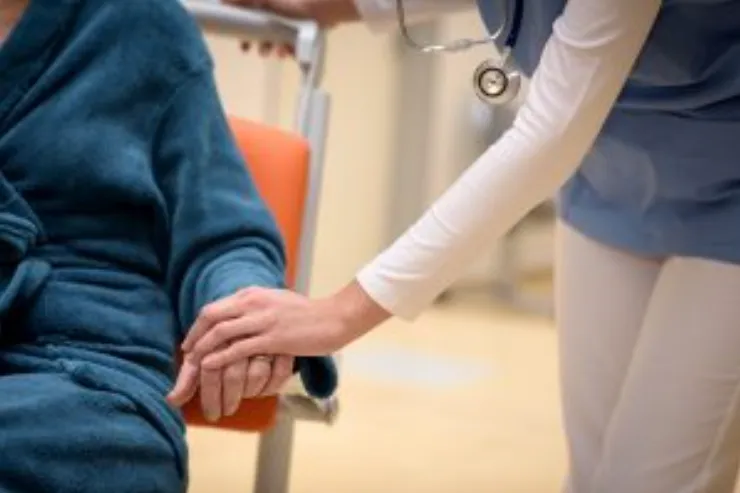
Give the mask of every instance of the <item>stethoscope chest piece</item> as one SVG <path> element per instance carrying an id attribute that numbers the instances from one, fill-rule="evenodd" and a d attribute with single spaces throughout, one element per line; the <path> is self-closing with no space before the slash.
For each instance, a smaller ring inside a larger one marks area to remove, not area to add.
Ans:
<path id="1" fill-rule="evenodd" d="M 522 0 L 514 0 L 514 9 L 511 15 L 511 26 L 504 41 L 500 60 L 487 59 L 475 69 L 473 76 L 473 85 L 475 93 L 480 100 L 489 105 L 504 105 L 514 100 L 518 95 L 522 82 L 522 76 L 513 64 L 508 63 L 509 56 L 516 43 L 520 28 L 522 13 Z M 422 45 L 415 42 L 407 31 L 403 6 L 403 0 L 395 0 L 398 18 L 399 29 L 403 37 L 410 46 L 424 53 L 457 52 L 463 51 L 478 45 L 490 44 L 495 45 L 506 27 L 506 20 L 509 16 L 508 11 L 509 0 L 503 0 L 506 6 L 505 11 L 501 16 L 503 21 L 497 30 L 488 36 L 480 39 L 463 38 L 450 43 L 442 44 Z"/>
<path id="2" fill-rule="evenodd" d="M 521 75 L 517 70 L 505 68 L 502 63 L 495 60 L 490 59 L 482 62 L 476 69 L 473 75 L 473 82 L 474 90 L 478 98 L 485 103 L 492 105 L 503 105 L 508 103 L 515 99 L 519 92 L 521 85 Z"/>

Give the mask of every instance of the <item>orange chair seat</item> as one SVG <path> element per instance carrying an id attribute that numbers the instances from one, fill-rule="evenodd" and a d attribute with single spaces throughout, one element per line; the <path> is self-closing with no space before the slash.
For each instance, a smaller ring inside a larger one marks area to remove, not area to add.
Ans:
<path id="1" fill-rule="evenodd" d="M 243 155 L 256 186 L 276 221 L 283 237 L 287 260 L 286 271 L 286 283 L 292 287 L 295 281 L 302 227 L 302 222 L 309 180 L 310 148 L 307 140 L 297 135 L 258 123 L 232 117 L 229 122 L 236 143 Z M 235 415 L 223 418 L 214 424 L 205 419 L 201 410 L 199 397 L 195 396 L 183 409 L 186 423 L 193 426 L 204 426 L 251 432 L 264 432 L 275 424 L 278 408 L 277 396 L 246 400 Z"/>

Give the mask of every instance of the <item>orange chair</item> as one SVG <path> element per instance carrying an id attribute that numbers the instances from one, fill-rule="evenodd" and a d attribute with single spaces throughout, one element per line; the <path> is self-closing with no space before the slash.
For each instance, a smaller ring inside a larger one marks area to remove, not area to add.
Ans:
<path id="1" fill-rule="evenodd" d="M 231 117 L 230 124 L 235 139 L 249 167 L 250 172 L 260 193 L 273 214 L 283 236 L 287 259 L 286 281 L 290 287 L 294 284 L 302 230 L 302 221 L 308 186 L 310 158 L 309 143 L 302 137 L 261 124 Z M 203 415 L 197 398 L 184 407 L 186 422 L 191 425 L 215 427 L 262 433 L 274 425 L 278 408 L 276 396 L 245 401 L 237 414 L 222 419 L 215 425 L 208 422 Z"/>
<path id="2" fill-rule="evenodd" d="M 257 123 L 231 117 L 230 124 L 234 137 L 248 164 L 249 170 L 261 195 L 271 211 L 283 236 L 287 259 L 286 282 L 294 288 L 304 259 L 299 258 L 304 251 L 302 240 L 312 241 L 313 235 L 311 224 L 306 228 L 306 208 L 311 202 L 308 192 L 318 193 L 315 185 L 313 192 L 311 185 L 311 154 L 308 140 L 298 135 Z M 268 397 L 244 401 L 236 415 L 223 418 L 214 424 L 205 420 L 197 397 L 191 400 L 183 409 L 186 423 L 190 426 L 199 426 L 262 434 L 255 491 L 260 493 L 287 491 L 289 461 L 292 444 L 292 416 L 286 416 L 284 420 L 279 420 L 284 401 L 279 397 Z M 330 417 L 320 419 L 326 422 L 332 421 Z"/>
<path id="3" fill-rule="evenodd" d="M 291 46 L 300 74 L 300 88 L 296 102 L 294 134 L 259 124 L 233 118 L 231 124 L 235 138 L 244 155 L 259 190 L 272 212 L 283 234 L 287 257 L 287 281 L 296 292 L 309 293 L 312 257 L 331 98 L 321 87 L 325 59 L 326 33 L 313 21 L 298 21 L 257 10 L 229 5 L 220 0 L 183 0 L 183 4 L 204 31 L 243 40 L 272 42 Z M 304 394 L 298 378 L 294 378 L 278 398 L 259 399 L 243 403 L 237 415 L 223 419 L 215 425 L 205 422 L 195 398 L 184 410 L 186 421 L 190 426 L 205 426 L 260 433 L 257 469 L 253 492 L 258 493 L 288 493 L 295 421 L 313 421 L 332 425 L 338 413 L 338 398 L 314 399 Z M 270 93 L 267 98 L 278 96 Z"/>

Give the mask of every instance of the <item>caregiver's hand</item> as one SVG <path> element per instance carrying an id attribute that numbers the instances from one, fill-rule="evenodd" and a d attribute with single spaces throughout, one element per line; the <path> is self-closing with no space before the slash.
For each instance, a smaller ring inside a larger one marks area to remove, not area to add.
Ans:
<path id="1" fill-rule="evenodd" d="M 201 369 L 212 370 L 221 368 L 247 357 L 263 354 L 285 354 L 297 356 L 317 356 L 331 354 L 362 335 L 390 316 L 386 311 L 372 301 L 355 282 L 333 296 L 316 301 L 290 291 L 259 288 L 250 288 L 240 297 L 233 297 L 213 304 L 210 312 L 196 322 L 183 344 L 183 349 L 194 361 L 200 361 Z"/>

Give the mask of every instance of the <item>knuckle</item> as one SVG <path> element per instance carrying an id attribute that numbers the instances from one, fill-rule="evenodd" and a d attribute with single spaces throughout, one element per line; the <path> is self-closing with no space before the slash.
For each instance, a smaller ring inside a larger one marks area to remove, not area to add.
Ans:
<path id="1" fill-rule="evenodd" d="M 216 320 L 216 308 L 212 305 L 208 305 L 200 309 L 198 318 L 202 320 L 203 322 L 210 323 Z"/>
<path id="2" fill-rule="evenodd" d="M 250 380 L 264 380 L 268 379 L 271 373 L 270 368 L 263 364 L 251 364 L 249 370 L 249 376 Z"/>
<path id="3" fill-rule="evenodd" d="M 218 324 L 212 329 L 211 333 L 211 337 L 216 339 L 220 339 L 224 337 L 226 332 L 227 328 L 226 324 L 220 323 L 222 324 Z"/>
<path id="4" fill-rule="evenodd" d="M 201 362 L 207 353 L 202 351 L 200 345 L 196 346 L 188 353 L 187 358 L 188 362 L 196 367 L 200 365 Z"/>
<path id="5" fill-rule="evenodd" d="M 275 371 L 276 375 L 276 378 L 278 378 L 282 380 L 288 379 L 292 374 L 292 370 L 291 366 L 286 365 L 276 369 Z"/>
<path id="6" fill-rule="evenodd" d="M 294 358 L 290 357 L 288 358 L 281 359 L 280 364 L 276 364 L 275 373 L 282 377 L 291 376 L 294 364 Z"/>
<path id="7" fill-rule="evenodd" d="M 222 342 L 230 337 L 234 333 L 238 331 L 239 327 L 238 320 L 236 321 L 224 322 L 216 325 L 211 332 L 212 334 L 213 340 L 217 341 Z"/>
<path id="8" fill-rule="evenodd" d="M 262 305 L 261 301 L 263 297 L 259 289 L 260 288 L 250 287 L 244 289 L 242 293 L 238 298 L 238 303 L 239 309 L 245 312 L 248 310 L 261 307 Z"/>
<path id="9" fill-rule="evenodd" d="M 238 296 L 248 296 L 254 292 L 256 288 L 253 286 L 248 286 L 238 290 Z"/>
<path id="10" fill-rule="evenodd" d="M 220 359 L 227 364 L 234 363 L 243 358 L 242 340 L 234 339 L 236 341 L 229 343 L 228 347 L 219 352 Z M 248 362 L 244 362 L 245 365 L 248 365 Z"/>
<path id="11" fill-rule="evenodd" d="M 250 296 L 243 295 L 245 296 L 240 296 L 236 298 L 235 302 L 235 306 L 238 310 L 243 311 L 245 311 L 250 305 Z"/>
<path id="12" fill-rule="evenodd" d="M 181 371 L 186 371 L 193 372 L 197 371 L 197 369 L 202 358 L 197 346 L 191 351 L 185 354 L 181 367 Z"/>
<path id="13" fill-rule="evenodd" d="M 234 358 L 246 358 L 253 355 L 249 353 L 252 346 L 252 342 L 249 338 L 244 338 L 235 343 L 229 348 L 228 353 L 229 357 Z"/>
<path id="14" fill-rule="evenodd" d="M 224 381 L 232 384 L 237 383 L 244 379 L 245 373 L 245 369 L 243 364 L 239 363 L 229 366 L 224 372 Z"/>
<path id="15" fill-rule="evenodd" d="M 271 308 L 266 309 L 264 312 L 264 320 L 266 324 L 271 325 L 275 325 L 278 321 L 278 317 L 279 317 L 277 309 L 271 307 Z"/>
<path id="16" fill-rule="evenodd" d="M 239 363 L 238 352 L 234 346 L 230 346 L 222 350 L 219 354 L 222 368 L 226 368 L 232 365 Z M 244 368 L 244 374 L 248 373 L 246 368 Z"/>
<path id="17" fill-rule="evenodd" d="M 259 304 L 263 306 L 270 302 L 272 298 L 272 292 L 270 289 L 255 287 L 254 286 L 253 291 L 251 296 L 255 303 Z"/>

